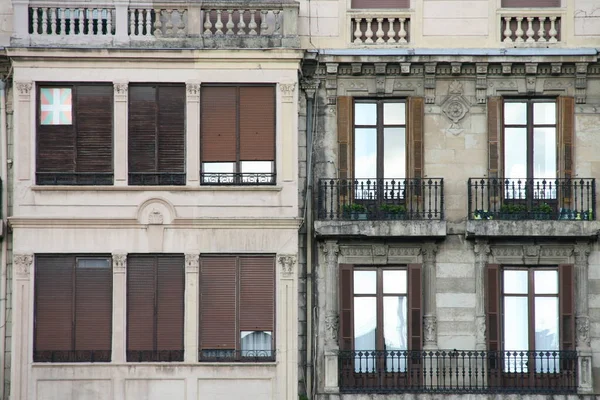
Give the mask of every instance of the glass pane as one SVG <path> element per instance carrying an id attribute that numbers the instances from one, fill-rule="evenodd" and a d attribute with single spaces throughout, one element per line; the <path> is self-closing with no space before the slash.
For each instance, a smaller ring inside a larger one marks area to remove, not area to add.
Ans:
<path id="1" fill-rule="evenodd" d="M 98 268 L 110 268 L 111 265 L 109 260 L 104 258 L 100 259 L 90 259 L 86 258 L 84 259 L 77 259 L 77 268 L 87 269 Z"/>
<path id="2" fill-rule="evenodd" d="M 406 353 L 401 352 L 407 350 L 407 305 L 406 296 L 395 297 L 387 296 L 383 298 L 384 335 L 384 339 L 386 354 L 386 370 L 389 372 L 396 372 L 405 371 L 406 367 Z"/>
<path id="3" fill-rule="evenodd" d="M 235 163 L 228 162 L 225 162 L 221 163 L 203 163 L 203 172 L 206 173 L 233 173 L 235 170 Z"/>
<path id="4" fill-rule="evenodd" d="M 505 176 L 507 179 L 514 178 L 527 178 L 527 136 L 525 128 L 505 128 L 505 143 L 504 147 L 505 159 Z"/>
<path id="5" fill-rule="evenodd" d="M 535 351 L 542 351 L 536 355 L 535 366 L 536 364 L 536 372 L 558 372 L 559 368 L 559 361 L 558 354 L 547 351 L 553 350 L 557 351 L 560 347 L 559 336 L 559 306 L 557 297 L 537 297 L 535 300 Z"/>
<path id="6" fill-rule="evenodd" d="M 273 161 L 241 161 L 240 166 L 242 173 L 272 173 L 273 169 Z"/>
<path id="7" fill-rule="evenodd" d="M 406 175 L 405 173 L 406 163 L 406 149 L 405 128 L 384 128 L 384 178 L 389 179 L 404 179 Z"/>
<path id="8" fill-rule="evenodd" d="M 545 124 L 556 124 L 556 104 L 553 102 L 544 102 L 542 103 L 534 103 L 533 107 L 534 117 L 534 125 Z"/>
<path id="9" fill-rule="evenodd" d="M 555 128 L 534 128 L 534 178 L 556 179 L 556 135 Z"/>
<path id="10" fill-rule="evenodd" d="M 383 293 L 397 293 L 401 294 L 407 292 L 407 278 L 406 271 L 402 270 L 393 270 L 389 271 L 383 271 Z"/>
<path id="11" fill-rule="evenodd" d="M 504 293 L 507 294 L 528 294 L 528 271 L 505 270 L 503 271 Z"/>
<path id="12" fill-rule="evenodd" d="M 529 332 L 528 321 L 528 304 L 527 297 L 504 297 L 504 316 L 503 320 L 504 336 L 504 346 L 505 354 L 504 367 L 506 372 L 527 372 L 527 353 L 521 352 L 529 350 L 528 337 Z"/>
<path id="13" fill-rule="evenodd" d="M 504 121 L 505 125 L 526 125 L 527 121 L 527 103 L 509 102 L 505 102 L 504 107 Z"/>
<path id="14" fill-rule="evenodd" d="M 272 351 L 272 333 L 269 331 L 241 331 L 241 357 L 268 357 L 272 356 L 271 349 Z"/>
<path id="15" fill-rule="evenodd" d="M 376 129 L 355 129 L 355 136 L 354 150 L 355 156 L 355 178 L 360 179 L 372 179 L 377 177 L 377 138 Z"/>
<path id="16" fill-rule="evenodd" d="M 357 352 L 355 356 L 355 370 L 358 372 L 373 372 L 376 368 L 376 356 L 374 352 L 376 345 L 376 297 L 354 297 L 354 350 Z"/>
<path id="17" fill-rule="evenodd" d="M 354 294 L 376 294 L 376 287 L 377 275 L 376 271 L 354 271 Z"/>
<path id="18" fill-rule="evenodd" d="M 374 103 L 355 103 L 355 108 L 354 106 L 355 114 L 354 116 L 355 120 L 355 125 L 377 125 L 377 105 Z"/>
<path id="19" fill-rule="evenodd" d="M 405 103 L 400 102 L 398 103 L 384 103 L 384 125 L 405 125 Z"/>
<path id="20" fill-rule="evenodd" d="M 534 290 L 535 294 L 558 294 L 558 271 L 534 271 Z"/>

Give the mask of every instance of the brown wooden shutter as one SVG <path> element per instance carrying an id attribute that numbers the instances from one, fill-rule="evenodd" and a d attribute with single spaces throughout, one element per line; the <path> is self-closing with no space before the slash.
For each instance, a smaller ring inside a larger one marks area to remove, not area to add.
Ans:
<path id="1" fill-rule="evenodd" d="M 409 149 L 407 156 L 408 168 L 407 174 L 409 178 L 422 178 L 424 170 L 424 98 L 420 97 L 409 97 L 407 103 L 407 125 Z"/>
<path id="2" fill-rule="evenodd" d="M 245 87 L 243 86 L 239 88 L 239 107 L 240 161 L 273 161 L 275 158 L 275 88 L 272 86 L 251 86 Z"/>
<path id="3" fill-rule="evenodd" d="M 185 147 L 186 137 L 185 133 L 186 121 L 186 94 L 184 85 L 158 86 L 158 114 L 157 118 L 158 130 L 157 172 L 185 172 Z"/>
<path id="4" fill-rule="evenodd" d="M 158 351 L 165 350 L 179 350 L 183 351 L 184 329 L 184 293 L 185 287 L 184 278 L 184 257 L 176 255 L 166 255 L 164 256 L 157 256 L 157 277 L 156 328 L 156 347 Z"/>
<path id="5" fill-rule="evenodd" d="M 238 118 L 237 101 L 237 87 L 224 87 L 202 86 L 201 97 L 201 162 L 233 162 L 237 161 L 237 122 Z"/>
<path id="6" fill-rule="evenodd" d="M 131 85 L 129 89 L 128 146 L 128 161 L 130 173 L 149 172 L 157 172 L 157 140 L 156 140 L 158 105 L 156 99 L 156 88 L 152 86 L 143 86 Z"/>
<path id="7" fill-rule="evenodd" d="M 340 350 L 353 350 L 353 268 L 353 264 L 339 264 L 339 278 L 340 310 L 340 326 L 339 330 Z"/>
<path id="8" fill-rule="evenodd" d="M 503 122 L 503 97 L 489 97 L 487 105 L 488 115 L 488 177 L 493 178 L 497 178 L 502 177 L 501 166 L 503 161 L 501 155 L 503 152 L 500 146 Z"/>
<path id="9" fill-rule="evenodd" d="M 110 265 L 103 267 L 81 267 L 76 264 L 75 273 L 76 277 L 75 292 L 75 350 L 98 350 L 111 351 L 112 335 L 112 269 Z"/>
<path id="10" fill-rule="evenodd" d="M 564 264 L 559 265 L 560 299 L 560 326 L 561 350 L 575 350 L 575 313 L 574 274 L 574 264 Z"/>
<path id="11" fill-rule="evenodd" d="M 501 290 L 500 267 L 498 264 L 487 264 L 486 267 L 485 289 L 486 321 L 487 333 L 488 351 L 497 351 L 501 350 L 501 313 L 500 309 L 501 299 Z"/>
<path id="12" fill-rule="evenodd" d="M 391 9 L 404 9 L 410 7 L 410 0 L 352 0 L 352 8 L 378 9 L 384 8 Z"/>
<path id="13" fill-rule="evenodd" d="M 353 177 L 352 167 L 353 163 L 353 98 L 350 96 L 342 96 L 337 98 L 337 104 L 338 122 L 337 126 L 338 142 L 338 164 L 339 180 L 352 179 Z"/>
<path id="14" fill-rule="evenodd" d="M 519 8 L 538 7 L 561 7 L 560 0 L 502 0 L 502 7 L 515 7 Z"/>
<path id="15" fill-rule="evenodd" d="M 273 257 L 239 257 L 240 269 L 239 327 L 239 331 L 267 331 L 274 332 L 275 286 L 275 261 Z"/>
<path id="16" fill-rule="evenodd" d="M 35 265 L 35 351 L 66 351 L 73 350 L 73 257 L 65 256 L 36 256 Z"/>
<path id="17" fill-rule="evenodd" d="M 113 85 L 82 85 L 77 87 L 77 96 L 74 102 L 75 106 L 77 134 L 76 143 L 77 154 L 76 163 L 76 172 L 113 172 Z"/>
<path id="18" fill-rule="evenodd" d="M 237 261 L 236 257 L 204 256 L 201 259 L 200 290 L 200 349 L 235 349 L 237 341 L 236 326 L 236 279 Z"/>
<path id="19" fill-rule="evenodd" d="M 127 351 L 147 351 L 154 350 L 156 326 L 155 323 L 155 298 L 156 290 L 155 257 L 142 255 L 132 255 L 128 257 L 127 266 Z"/>
<path id="20" fill-rule="evenodd" d="M 572 97 L 560 96 L 557 101 L 558 115 L 557 125 L 558 147 L 558 177 L 569 179 L 574 176 L 573 170 L 574 144 L 574 128 L 575 106 L 575 99 Z"/>
<path id="21" fill-rule="evenodd" d="M 408 333 L 409 350 L 421 350 L 423 342 L 423 327 L 422 304 L 422 268 L 421 264 L 408 264 L 408 309 L 409 314 Z"/>

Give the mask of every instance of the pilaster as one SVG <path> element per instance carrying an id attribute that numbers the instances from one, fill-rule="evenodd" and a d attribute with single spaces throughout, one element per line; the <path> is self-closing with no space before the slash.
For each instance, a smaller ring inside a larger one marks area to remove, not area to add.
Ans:
<path id="1" fill-rule="evenodd" d="M 486 350 L 486 335 L 485 306 L 485 267 L 491 252 L 489 244 L 484 240 L 476 240 L 474 248 L 475 262 L 475 282 L 476 304 L 475 312 L 476 312 L 475 326 L 476 338 L 476 350 Z"/>
<path id="2" fill-rule="evenodd" d="M 297 112 L 295 105 L 296 82 L 290 83 L 280 83 L 279 86 L 281 98 L 280 107 L 281 123 L 279 124 L 281 131 L 281 154 L 276 158 L 282 162 L 282 177 L 283 181 L 293 181 L 296 179 L 297 153 Z"/>
<path id="3" fill-rule="evenodd" d="M 119 82 L 113 82 L 114 90 L 114 169 L 114 186 L 126 186 L 128 182 L 128 142 L 128 82 L 121 81 Z"/>
<path id="4" fill-rule="evenodd" d="M 12 350 L 11 369 L 11 400 L 25 400 L 29 398 L 27 389 L 28 387 L 28 371 L 31 358 L 30 350 L 33 342 L 31 335 L 33 318 L 31 302 L 31 298 L 33 271 L 32 270 L 34 255 L 30 253 L 16 253 L 13 257 L 13 265 L 14 271 L 12 305 L 13 314 L 12 335 L 14 345 Z"/>
<path id="5" fill-rule="evenodd" d="M 336 393 L 339 391 L 338 386 L 338 352 L 339 348 L 338 339 L 339 322 L 338 305 L 338 257 L 340 253 L 340 249 L 336 241 L 328 241 L 320 244 L 321 253 L 318 271 L 317 282 L 318 305 L 321 312 L 319 313 L 318 346 L 324 349 L 324 357 L 321 361 L 323 364 L 317 370 L 323 370 L 325 376 L 321 377 L 324 390 L 327 393 Z"/>
<path id="6" fill-rule="evenodd" d="M 16 81 L 14 85 L 18 100 L 14 107 L 15 111 L 14 121 L 16 126 L 14 134 L 15 150 L 15 154 L 18 154 L 16 165 L 15 177 L 20 180 L 31 180 L 31 170 L 32 166 L 31 153 L 32 146 L 31 139 L 31 123 L 33 115 L 32 110 L 34 102 L 31 95 L 34 88 L 34 83 L 30 81 Z"/>
<path id="7" fill-rule="evenodd" d="M 437 327 L 436 304 L 436 265 L 435 265 L 437 249 L 437 245 L 433 243 L 428 243 L 423 246 L 421 250 L 423 261 L 423 281 L 424 294 L 423 298 L 424 332 L 424 350 L 433 350 L 437 349 Z"/>
<path id="8" fill-rule="evenodd" d="M 297 336 L 298 329 L 297 284 L 297 256 L 292 254 L 282 254 L 277 256 L 277 262 L 280 267 L 278 276 L 277 289 L 277 348 L 276 356 L 278 361 L 278 375 L 286 378 L 279 381 L 279 398 L 283 400 L 296 400 L 298 397 L 298 393 L 297 373 L 298 369 L 297 362 L 298 355 Z"/>
<path id="9" fill-rule="evenodd" d="M 184 335 L 184 361 L 191 363 L 198 361 L 198 336 L 199 322 L 198 318 L 199 312 L 199 290 L 198 286 L 199 280 L 199 253 L 185 253 L 185 290 Z"/>
<path id="10" fill-rule="evenodd" d="M 575 259 L 576 317 L 576 348 L 578 355 L 578 394 L 589 394 L 593 392 L 592 366 L 592 354 L 590 332 L 589 307 L 588 300 L 588 271 L 589 267 L 588 258 L 591 250 L 590 245 L 586 242 L 577 242 L 573 252 Z"/>
<path id="11" fill-rule="evenodd" d="M 199 165 L 200 155 L 200 103 L 200 82 L 186 82 L 186 170 L 187 184 L 195 186 L 199 185 L 200 163 Z"/>
<path id="12" fill-rule="evenodd" d="M 112 341 L 112 362 L 117 363 L 122 363 L 126 362 L 126 303 L 127 299 L 126 295 L 127 285 L 126 273 L 127 267 L 127 253 L 112 253 L 112 259 L 113 281 L 113 318 Z"/>

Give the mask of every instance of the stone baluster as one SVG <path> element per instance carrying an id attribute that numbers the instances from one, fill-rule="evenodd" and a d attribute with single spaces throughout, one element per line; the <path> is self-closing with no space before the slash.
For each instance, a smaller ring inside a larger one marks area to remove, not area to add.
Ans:
<path id="1" fill-rule="evenodd" d="M 400 27 L 398 35 L 399 37 L 398 43 L 402 44 L 406 44 L 407 42 L 407 38 L 406 40 L 407 34 L 407 32 L 405 28 L 405 24 L 406 18 L 399 18 L 400 23 Z"/>
<path id="2" fill-rule="evenodd" d="M 250 20 L 248 27 L 250 31 L 249 30 L 249 35 L 253 36 L 258 34 L 257 33 L 256 31 L 257 25 L 255 18 L 256 10 L 249 10 L 251 19 Z"/>
<path id="3" fill-rule="evenodd" d="M 94 18 L 93 11 L 95 10 L 91 9 L 87 9 L 85 10 L 87 17 L 87 35 L 92 35 L 94 34 L 93 29 L 93 16 Z"/>
<path id="4" fill-rule="evenodd" d="M 280 14 L 280 10 L 273 10 L 274 19 L 275 21 L 275 25 L 273 33 L 275 35 L 280 35 L 281 33 L 281 22 L 280 18 L 281 18 Z"/>
<path id="5" fill-rule="evenodd" d="M 151 9 L 149 8 L 145 10 L 145 36 L 150 36 L 152 35 L 151 30 Z"/>
<path id="6" fill-rule="evenodd" d="M 69 25 L 69 35 L 75 35 L 75 22 L 77 10 L 75 9 L 69 9 L 69 16 L 70 20 Z"/>
<path id="7" fill-rule="evenodd" d="M 51 8 L 50 11 L 50 34 L 57 34 L 57 25 L 56 14 L 57 10 L 55 8 Z"/>
<path id="8" fill-rule="evenodd" d="M 388 18 L 389 30 L 388 28 L 387 37 L 388 35 L 387 44 L 396 43 L 395 37 L 396 35 L 396 33 L 394 29 L 394 23 L 395 25 L 396 18 Z"/>
<path id="9" fill-rule="evenodd" d="M 504 37 L 503 43 L 512 43 L 512 38 L 511 40 L 512 32 L 510 26 L 512 18 L 513 17 L 504 17 L 505 25 L 505 29 L 503 33 Z"/>
<path id="10" fill-rule="evenodd" d="M 534 33 L 535 33 L 533 29 L 533 23 L 534 17 L 527 17 L 528 29 L 527 27 L 526 33 L 527 37 L 526 42 L 529 43 L 535 43 L 535 41 L 533 37 Z"/>
<path id="11" fill-rule="evenodd" d="M 79 8 L 78 11 L 78 15 L 79 19 L 78 24 L 78 35 L 83 35 L 84 33 L 84 26 L 85 14 L 85 10 L 81 8 Z"/>
<path id="12" fill-rule="evenodd" d="M 550 22 L 551 24 L 549 32 L 550 38 L 548 41 L 550 43 L 557 43 L 558 41 L 556 37 L 557 35 L 556 25 L 555 25 L 557 18 L 556 16 L 552 16 L 548 18 L 550 18 Z"/>
<path id="13" fill-rule="evenodd" d="M 227 29 L 225 34 L 229 36 L 234 34 L 233 29 L 235 25 L 234 26 L 233 19 L 233 11 L 232 9 L 228 9 L 227 12 L 228 18 L 226 26 Z"/>
<path id="14" fill-rule="evenodd" d="M 162 10 L 160 9 L 155 9 L 155 19 L 153 35 L 156 37 L 162 37 L 162 20 L 161 22 L 162 14 Z"/>
<path id="15" fill-rule="evenodd" d="M 107 23 L 106 34 L 108 35 L 112 35 L 112 24 L 113 14 L 112 10 L 107 10 Z"/>
<path id="16" fill-rule="evenodd" d="M 354 19 L 356 27 L 354 34 L 355 40 L 354 38 L 354 43 L 358 44 L 362 43 L 361 37 L 362 37 L 361 25 L 362 19 L 363 18 L 358 18 Z"/>
<path id="17" fill-rule="evenodd" d="M 215 35 L 222 35 L 224 34 L 222 30 L 223 26 L 222 20 L 221 18 L 222 10 L 216 10 L 216 15 L 217 19 L 215 24 L 216 32 L 215 30 Z"/>
<path id="18" fill-rule="evenodd" d="M 237 34 L 240 35 L 245 35 L 246 33 L 245 31 L 246 25 L 244 21 L 244 15 L 246 11 L 244 10 L 239 10 L 239 15 L 238 30 Z"/>
<path id="19" fill-rule="evenodd" d="M 372 39 L 373 35 L 372 26 L 373 18 L 366 18 L 366 30 L 365 34 L 366 38 L 365 43 L 374 43 L 374 41 Z"/>
<path id="20" fill-rule="evenodd" d="M 545 37 L 545 27 L 544 27 L 547 17 L 540 17 L 539 20 L 540 26 L 538 32 L 538 42 L 542 42 L 542 43 L 547 41 Z"/>
<path id="21" fill-rule="evenodd" d="M 32 10 L 32 28 L 33 32 L 32 33 L 33 35 L 37 35 L 39 33 L 38 31 L 39 25 L 38 17 L 39 19 L 38 13 L 38 9 L 37 7 L 33 7 Z"/>
<path id="22" fill-rule="evenodd" d="M 516 35 L 516 37 L 515 42 L 519 43 L 523 43 L 524 41 L 523 36 L 524 32 L 522 28 L 522 25 L 523 17 L 516 17 L 517 24 L 517 28 L 515 33 Z"/>
<path id="23" fill-rule="evenodd" d="M 205 29 L 204 34 L 206 36 L 211 36 L 212 34 L 212 23 L 210 20 L 211 11 L 213 11 L 209 9 L 206 9 L 205 12 L 205 21 L 204 25 L 203 25 Z"/>
<path id="24" fill-rule="evenodd" d="M 58 9 L 57 11 L 59 14 L 59 18 L 60 34 L 62 35 L 66 35 L 66 14 L 65 16 L 66 10 L 64 9 Z"/>
<path id="25" fill-rule="evenodd" d="M 137 9 L 137 34 L 138 36 L 142 36 L 143 35 L 144 19 L 144 9 Z"/>
<path id="26" fill-rule="evenodd" d="M 48 33 L 48 13 L 46 7 L 42 8 L 42 34 L 45 35 Z"/>
<path id="27" fill-rule="evenodd" d="M 263 35 L 267 34 L 268 29 L 268 25 L 267 18 L 268 10 L 261 10 L 260 13 L 261 13 L 261 17 L 260 34 Z"/>
<path id="28" fill-rule="evenodd" d="M 130 35 L 132 36 L 136 36 L 136 23 L 135 25 L 136 17 L 136 11 L 135 9 L 131 9 L 129 10 L 130 16 Z"/>
<path id="29" fill-rule="evenodd" d="M 186 10 L 184 9 L 179 9 L 177 11 L 179 15 L 179 23 L 177 26 L 177 36 L 180 37 L 185 37 L 186 33 L 186 24 L 184 19 L 185 17 Z"/>
<path id="30" fill-rule="evenodd" d="M 377 27 L 376 36 L 377 38 L 376 43 L 380 44 L 384 43 L 383 36 L 384 36 L 383 25 L 383 18 L 377 18 Z"/>

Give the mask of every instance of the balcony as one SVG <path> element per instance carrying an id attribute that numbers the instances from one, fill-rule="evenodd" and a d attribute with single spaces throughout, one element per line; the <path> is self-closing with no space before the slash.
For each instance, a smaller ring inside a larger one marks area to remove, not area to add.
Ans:
<path id="1" fill-rule="evenodd" d="M 298 48 L 299 44 L 297 29 L 298 3 L 293 0 L 274 1 L 262 0 L 251 4 L 244 2 L 218 1 L 195 3 L 172 1 L 150 5 L 146 3 L 116 3 L 69 1 L 60 4 L 44 1 L 14 2 L 14 19 L 15 33 L 10 44 L 18 46 L 97 47 L 195 48 Z"/>
<path id="2" fill-rule="evenodd" d="M 503 12 L 500 18 L 500 25 L 501 29 L 500 36 L 502 41 L 506 47 L 551 47 L 562 43 L 561 27 L 563 18 L 561 12 L 543 11 L 545 12 L 534 11 L 512 12 Z"/>
<path id="3" fill-rule="evenodd" d="M 350 18 L 352 34 L 349 42 L 359 45 L 379 45 L 390 46 L 405 45 L 410 42 L 410 14 L 404 13 L 387 13 L 384 15 L 378 12 L 352 12 Z"/>
<path id="4" fill-rule="evenodd" d="M 593 236 L 598 228 L 596 217 L 595 178 L 559 179 L 550 180 L 542 179 L 525 179 L 471 178 L 468 182 L 468 212 L 467 235 L 482 236 L 551 236 L 582 237 Z"/>
<path id="5" fill-rule="evenodd" d="M 444 205 L 443 178 L 425 178 L 421 179 L 358 179 L 354 180 L 334 179 L 323 179 L 319 180 L 316 232 L 321 235 L 403 236 L 445 236 L 446 230 L 444 219 Z"/>
<path id="6" fill-rule="evenodd" d="M 339 388 L 341 393 L 430 393 L 463 394 L 516 393 L 525 394 L 577 394 L 577 372 L 578 360 L 576 351 L 477 351 L 463 350 L 441 351 L 419 351 L 389 350 L 387 351 L 340 351 L 338 357 L 339 379 Z"/>

